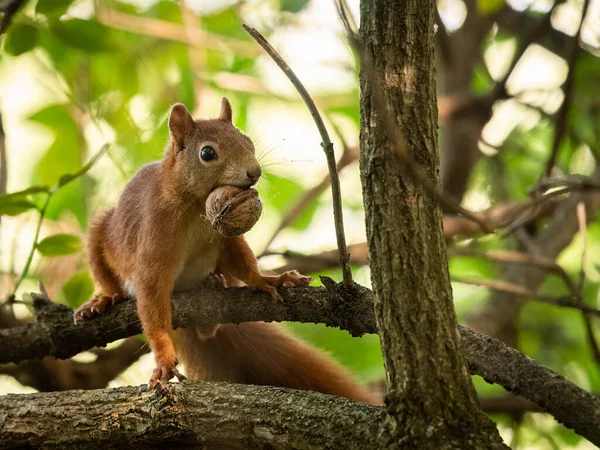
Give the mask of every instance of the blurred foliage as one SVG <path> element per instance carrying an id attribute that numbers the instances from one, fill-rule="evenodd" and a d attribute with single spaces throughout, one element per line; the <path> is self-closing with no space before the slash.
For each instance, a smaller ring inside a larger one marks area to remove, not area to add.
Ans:
<path id="1" fill-rule="evenodd" d="M 256 2 L 227 2 L 227 8 L 202 9 L 191 24 L 203 33 L 196 46 L 187 46 L 186 36 L 194 35 L 180 5 L 174 1 L 130 2 L 126 1 L 40 0 L 31 2 L 16 18 L 3 41 L 0 65 L 7 72 L 22 62 L 51 93 L 43 102 L 22 92 L 24 117 L 19 126 L 49 134 L 47 145 L 32 158 L 23 159 L 16 148 L 8 148 L 12 174 L 19 166 L 19 180 L 10 183 L 23 191 L 0 197 L 1 224 L 18 222 L 12 230 L 29 238 L 20 255 L 6 255 L 11 237 L 3 230 L 4 271 L 17 280 L 27 259 L 25 283 L 41 278 L 58 300 L 74 308 L 90 298 L 94 291 L 81 240 L 94 214 L 115 201 L 119 190 L 140 166 L 160 157 L 168 137 L 166 122 L 169 106 L 180 101 L 191 110 L 207 111 L 205 104 L 214 104 L 220 95 L 228 95 L 233 104 L 235 125 L 253 136 L 261 107 L 276 115 L 283 100 L 305 112 L 291 93 L 289 98 L 274 89 L 261 64 L 260 52 L 241 27 L 245 13 L 261 23 L 262 30 L 271 30 L 278 46 L 286 44 L 285 31 L 302 29 L 302 18 L 317 0 L 263 0 Z M 505 139 L 474 169 L 468 198 L 484 198 L 484 204 L 526 198 L 528 189 L 538 180 L 553 141 L 554 130 L 552 99 L 563 80 L 557 80 L 555 88 L 540 92 L 529 107 L 511 99 L 514 116 L 528 119 L 498 124 L 505 132 Z M 594 392 L 600 392 L 600 371 L 592 359 L 580 313 L 531 302 L 521 316 L 520 345 L 524 352 Z M 568 116 L 568 137 L 562 142 L 557 164 L 560 171 L 590 174 L 600 153 L 600 108 L 595 94 L 600 83 L 600 65 L 593 55 L 585 52 L 576 68 L 574 97 Z M 285 213 L 313 186 L 305 178 L 326 173 L 324 159 L 318 161 L 319 167 L 287 166 L 266 150 L 263 162 L 266 172 L 260 184 L 265 208 L 259 240 L 272 233 Z M 345 332 L 321 326 L 290 323 L 292 330 L 336 357 L 364 381 L 378 380 L 385 374 L 377 336 L 354 339 Z M 314 249 L 313 240 L 328 249 L 336 245 L 332 233 L 323 231 L 319 213 L 332 211 L 329 196 L 318 196 L 275 241 L 276 246 L 299 251 Z M 581 439 L 544 415 L 530 415 L 516 426 L 509 417 L 493 416 L 503 428 L 517 430 L 520 445 L 563 448 L 577 445 Z M 351 144 L 358 142 L 360 112 L 358 83 L 352 84 L 342 96 L 322 94 L 318 105 L 346 125 L 342 128 Z M 455 257 L 449 262 L 452 276 L 495 279 L 502 276 L 504 265 L 475 257 Z M 486 289 L 456 284 L 454 290 L 457 315 L 461 321 L 488 297 Z M 483 61 L 476 64 L 470 81 L 472 94 L 485 95 L 494 88 L 494 78 Z M 459 244 L 480 250 L 515 249 L 515 240 L 491 236 Z M 581 243 L 575 240 L 560 261 L 573 277 L 579 272 Z M 482 45 L 487 51 L 506 43 L 515 46 L 517 38 L 506 31 L 495 30 Z M 598 271 L 589 274 L 584 291 L 587 305 L 598 307 Z M 477 0 L 481 12 L 490 17 L 506 5 L 505 0 Z M 592 225 L 588 231 L 589 259 L 600 244 L 600 227 Z M 566 292 L 561 280 L 551 277 L 542 285 L 542 292 L 557 294 Z M 483 395 L 502 395 L 502 389 L 475 378 L 476 386 Z M 25 224 L 43 218 L 42 239 L 25 232 Z M 355 57 L 347 48 L 342 71 L 356 77 Z M 85 165 L 93 150 L 110 141 L 111 153 L 98 162 L 98 154 Z M 360 192 L 357 176 L 343 186 L 343 192 Z M 346 225 L 352 235 L 364 235 L 362 223 Z M 340 279 L 338 269 L 318 273 Z M 111 20 L 110 11 L 123 15 Z M 357 172 L 356 163 L 345 170 Z M 295 116 L 290 118 L 290 130 L 294 127 Z M 332 237 L 327 243 L 321 237 L 325 234 Z M 352 212 L 356 204 L 344 205 Z M 15 259 L 17 275 L 11 272 Z"/>

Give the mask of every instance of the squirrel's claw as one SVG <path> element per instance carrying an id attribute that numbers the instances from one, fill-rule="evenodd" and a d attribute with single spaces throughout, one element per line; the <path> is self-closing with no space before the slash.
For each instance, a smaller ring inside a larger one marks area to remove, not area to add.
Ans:
<path id="1" fill-rule="evenodd" d="M 105 310 L 107 306 L 115 304 L 125 300 L 125 297 L 119 294 L 112 295 L 114 296 L 95 295 L 92 299 L 80 306 L 74 314 L 74 320 L 77 321 L 90 318 L 96 315 L 102 314 Z"/>
<path id="2" fill-rule="evenodd" d="M 166 364 L 162 364 L 155 368 L 149 381 L 148 385 L 150 389 L 156 389 L 159 383 L 163 386 L 166 386 L 173 377 L 176 377 L 179 382 L 185 381 L 187 378 L 182 374 L 178 370 L 175 366 L 170 367 Z"/>
<path id="3" fill-rule="evenodd" d="M 214 272 L 209 275 L 206 280 L 206 287 L 213 289 L 221 289 L 227 287 L 227 283 L 224 275 L 218 272 Z"/>

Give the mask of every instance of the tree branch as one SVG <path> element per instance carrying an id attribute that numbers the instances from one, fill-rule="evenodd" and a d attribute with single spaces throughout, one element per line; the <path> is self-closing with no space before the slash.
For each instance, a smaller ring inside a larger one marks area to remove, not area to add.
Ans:
<path id="1" fill-rule="evenodd" d="M 558 374 L 542 366 L 517 350 L 513 349 L 490 337 L 476 334 L 473 330 L 462 327 L 461 334 L 464 351 L 467 357 L 470 371 L 479 374 L 488 382 L 493 382 L 501 385 L 508 391 L 525 398 L 551 414 L 559 421 L 596 445 L 600 444 L 600 399 L 585 391 Z M 529 374 L 531 378 L 524 378 L 524 374 Z M 577 424 L 576 430 L 573 424 Z"/>
<path id="2" fill-rule="evenodd" d="M 29 386 L 41 392 L 48 392 L 81 389 L 99 389 L 107 387 L 109 382 L 113 380 L 121 373 L 135 362 L 143 355 L 149 351 L 149 347 L 141 340 L 136 337 L 130 337 L 117 347 L 111 350 L 99 349 L 95 350 L 97 357 L 95 361 L 87 363 L 71 360 L 62 360 L 51 357 L 46 357 L 40 360 L 25 361 L 17 365 L 10 364 L 6 365 L 0 365 L 0 374 L 10 375 L 23 385 Z"/>
<path id="3" fill-rule="evenodd" d="M 248 321 L 295 321 L 325 324 L 350 331 L 355 336 L 377 332 L 374 315 L 371 290 L 356 284 L 345 285 L 323 277 L 324 287 L 298 287 L 281 289 L 283 304 L 273 301 L 267 294 L 254 292 L 247 288 L 234 288 L 223 290 L 198 290 L 176 294 L 173 301 L 173 327 L 187 327 L 204 322 L 237 323 Z M 518 351 L 507 347 L 499 341 L 459 326 L 463 350 L 472 373 L 483 376 L 489 383 L 496 383 L 538 405 L 561 422 L 596 444 L 600 444 L 600 418 L 592 419 L 600 414 L 600 400 L 553 371 L 538 364 Z M 73 324 L 72 309 L 49 302 L 43 295 L 33 295 L 37 314 L 37 321 L 24 327 L 0 330 L 0 363 L 15 362 L 47 356 L 66 358 L 95 346 L 103 346 L 112 341 L 139 333 L 140 329 L 134 301 L 128 301 L 111 307 L 101 315 L 81 323 Z M 582 419 L 582 411 L 593 411 Z M 283 403 L 292 404 L 287 398 Z M 0 423 L 4 420 L 0 411 Z"/>
<path id="4" fill-rule="evenodd" d="M 0 396 L 0 442 L 9 443 L 15 447 L 39 448 L 49 444 L 62 448 L 140 448 L 187 444 L 210 449 L 240 449 L 341 448 L 356 449 L 371 448 L 376 443 L 380 424 L 383 418 L 384 409 L 332 396 L 304 391 L 248 385 L 200 382 L 187 382 L 170 385 L 166 390 L 145 392 L 145 388 L 131 387 L 106 390 Z"/>

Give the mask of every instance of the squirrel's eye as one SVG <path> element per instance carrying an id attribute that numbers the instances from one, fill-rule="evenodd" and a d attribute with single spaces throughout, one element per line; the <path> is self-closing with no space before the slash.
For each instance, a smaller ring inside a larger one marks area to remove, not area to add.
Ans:
<path id="1" fill-rule="evenodd" d="M 211 161 L 217 159 L 217 155 L 216 152 L 213 147 L 209 146 L 204 146 L 201 150 L 200 155 L 201 159 L 206 162 Z"/>

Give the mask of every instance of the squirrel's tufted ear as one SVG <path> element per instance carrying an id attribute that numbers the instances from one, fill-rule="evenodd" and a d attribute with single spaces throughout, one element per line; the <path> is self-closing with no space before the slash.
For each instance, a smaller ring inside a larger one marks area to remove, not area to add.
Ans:
<path id="1" fill-rule="evenodd" d="M 232 109 L 230 104 L 227 98 L 223 97 L 221 101 L 221 108 L 219 116 L 220 121 L 221 120 L 225 120 L 231 122 L 232 122 Z"/>
<path id="2" fill-rule="evenodd" d="M 194 127 L 194 120 L 186 107 L 180 103 L 176 103 L 171 109 L 168 122 L 170 133 L 173 138 L 180 148 L 182 149 L 183 142 L 185 137 Z"/>

